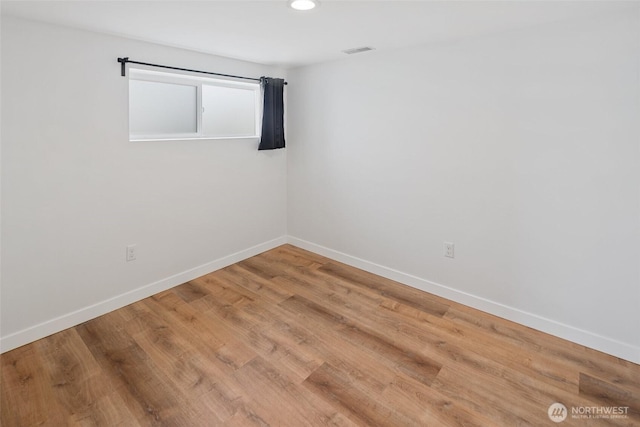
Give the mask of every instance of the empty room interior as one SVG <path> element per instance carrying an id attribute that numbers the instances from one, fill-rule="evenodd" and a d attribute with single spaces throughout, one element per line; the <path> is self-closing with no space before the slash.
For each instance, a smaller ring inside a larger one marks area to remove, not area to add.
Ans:
<path id="1" fill-rule="evenodd" d="M 640 426 L 640 1 L 417 1 L 268 0 L 262 1 L 1 1 L 0 424 L 4 426 L 535 426 Z"/>

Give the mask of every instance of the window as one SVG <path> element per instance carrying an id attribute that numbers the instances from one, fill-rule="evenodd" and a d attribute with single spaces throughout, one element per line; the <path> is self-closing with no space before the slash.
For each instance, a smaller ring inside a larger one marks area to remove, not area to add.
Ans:
<path id="1" fill-rule="evenodd" d="M 130 73 L 129 88 L 129 128 L 130 140 L 182 139 L 189 138 L 257 138 L 259 134 L 260 90 L 260 83 L 247 83 L 189 76 L 185 75 L 132 69 Z"/>

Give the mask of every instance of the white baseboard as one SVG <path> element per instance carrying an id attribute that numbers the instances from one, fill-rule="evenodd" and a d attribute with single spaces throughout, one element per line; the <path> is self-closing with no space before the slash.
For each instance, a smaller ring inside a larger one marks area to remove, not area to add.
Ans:
<path id="1" fill-rule="evenodd" d="M 248 258 L 286 243 L 286 237 L 283 236 L 209 262 L 155 282 L 100 302 L 8 335 L 0 338 L 0 346 L 1 352 L 5 352 L 82 323 L 107 313 L 204 275 Z"/>
<path id="2" fill-rule="evenodd" d="M 384 266 L 362 259 L 288 235 L 287 242 L 291 244 L 310 251 L 366 271 L 468 306 L 555 336 L 632 362 L 640 364 L 640 347 L 608 338 L 600 335 L 549 319 L 474 295 Z"/>

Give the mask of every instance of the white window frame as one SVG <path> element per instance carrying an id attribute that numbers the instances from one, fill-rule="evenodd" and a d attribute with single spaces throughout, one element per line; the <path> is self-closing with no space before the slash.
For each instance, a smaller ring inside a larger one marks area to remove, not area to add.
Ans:
<path id="1" fill-rule="evenodd" d="M 195 133 L 173 134 L 156 134 L 138 135 L 132 136 L 128 128 L 130 142 L 145 141 L 155 141 L 198 139 L 226 140 L 231 139 L 259 139 L 261 131 L 262 105 L 262 100 L 261 87 L 259 82 L 244 82 L 211 78 L 183 74 L 152 71 L 146 69 L 130 68 L 129 73 L 129 80 L 133 80 L 183 85 L 196 87 L 196 116 L 197 130 Z M 253 135 L 241 136 L 212 136 L 203 134 L 202 130 L 203 126 L 202 121 L 203 114 L 202 97 L 202 89 L 203 85 L 208 85 L 222 87 L 245 89 L 253 91 L 255 100 L 255 129 Z"/>

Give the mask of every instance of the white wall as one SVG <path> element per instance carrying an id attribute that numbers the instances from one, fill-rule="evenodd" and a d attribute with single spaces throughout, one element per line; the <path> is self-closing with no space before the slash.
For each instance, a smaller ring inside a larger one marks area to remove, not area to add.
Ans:
<path id="1" fill-rule="evenodd" d="M 128 79 L 121 77 L 116 57 L 241 75 L 285 77 L 284 70 L 130 40 L 43 24 L 2 16 L 2 273 L 1 330 L 3 351 L 80 322 L 283 242 L 286 231 L 286 151 L 258 152 L 256 140 L 142 142 L 128 143 Z M 137 243 L 137 261 L 125 263 L 125 245 Z"/>
<path id="2" fill-rule="evenodd" d="M 565 22 L 455 42 L 394 51 L 364 53 L 345 60 L 290 70 L 289 123 L 288 182 L 288 230 L 292 242 L 367 269 L 520 322 L 640 363 L 640 35 L 637 2 L 628 11 L 583 22 Z M 456 259 L 443 258 L 443 241 L 455 242 Z"/>

